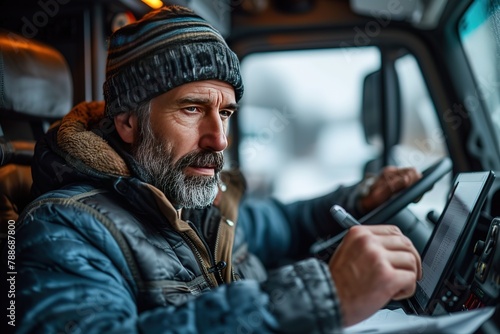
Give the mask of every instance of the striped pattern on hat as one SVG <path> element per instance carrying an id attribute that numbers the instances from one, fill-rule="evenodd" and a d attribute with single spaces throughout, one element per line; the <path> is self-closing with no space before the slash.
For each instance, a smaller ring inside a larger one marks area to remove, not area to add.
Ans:
<path id="1" fill-rule="evenodd" d="M 243 93 L 243 85 L 241 77 L 238 58 L 229 48 L 220 33 L 204 20 L 188 8 L 177 6 L 169 6 L 149 13 L 140 20 L 118 30 L 110 37 L 106 71 L 106 79 L 104 85 L 104 95 L 106 103 L 106 114 L 110 117 L 122 112 L 132 111 L 139 105 L 182 84 L 196 81 L 217 79 L 226 82 L 234 87 L 236 100 L 240 99 Z"/>

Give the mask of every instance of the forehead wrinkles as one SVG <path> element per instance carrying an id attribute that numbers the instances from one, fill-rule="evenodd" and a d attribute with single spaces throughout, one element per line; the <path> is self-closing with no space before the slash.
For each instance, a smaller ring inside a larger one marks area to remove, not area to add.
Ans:
<path id="1" fill-rule="evenodd" d="M 224 83 L 214 82 L 201 82 L 192 92 L 199 97 L 203 99 L 208 99 L 210 104 L 216 104 L 218 105 L 235 103 L 234 99 L 232 95 L 234 91 L 232 87 Z"/>
<path id="2" fill-rule="evenodd" d="M 223 92 L 219 90 L 212 88 L 208 88 L 208 96 L 210 104 L 219 106 L 223 103 L 224 99 Z"/>

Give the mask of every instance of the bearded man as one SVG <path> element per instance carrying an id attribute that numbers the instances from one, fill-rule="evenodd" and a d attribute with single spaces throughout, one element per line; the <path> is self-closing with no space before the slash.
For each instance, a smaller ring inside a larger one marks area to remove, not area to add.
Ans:
<path id="1" fill-rule="evenodd" d="M 420 257 L 412 244 L 395 226 L 357 226 L 350 229 L 343 242 L 328 262 L 308 257 L 308 248 L 319 237 L 336 234 L 342 230 L 329 215 L 329 207 L 337 203 L 356 215 L 371 210 L 391 196 L 391 191 L 407 187 L 420 177 L 414 169 L 386 168 L 366 195 L 361 197 L 357 186 L 341 187 L 323 197 L 286 205 L 272 199 L 254 200 L 244 198 L 245 183 L 239 171 L 223 171 L 229 118 L 237 111 L 243 89 L 238 60 L 219 33 L 204 20 L 187 8 L 171 6 L 150 13 L 137 22 L 119 29 L 110 38 L 104 90 L 105 101 L 79 104 L 37 144 L 33 167 L 34 191 L 39 197 L 25 209 L 16 233 L 18 274 L 16 282 L 18 333 L 72 332 L 95 333 L 334 333 L 367 317 L 391 300 L 410 297 L 421 274 Z"/>

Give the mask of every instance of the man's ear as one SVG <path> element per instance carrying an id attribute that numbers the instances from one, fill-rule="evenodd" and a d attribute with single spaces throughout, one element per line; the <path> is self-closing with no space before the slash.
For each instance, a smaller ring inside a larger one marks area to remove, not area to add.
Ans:
<path id="1" fill-rule="evenodd" d="M 116 129 L 122 140 L 126 143 L 131 144 L 134 142 L 138 124 L 137 120 L 137 116 L 130 113 L 120 113 L 114 117 L 114 122 Z"/>

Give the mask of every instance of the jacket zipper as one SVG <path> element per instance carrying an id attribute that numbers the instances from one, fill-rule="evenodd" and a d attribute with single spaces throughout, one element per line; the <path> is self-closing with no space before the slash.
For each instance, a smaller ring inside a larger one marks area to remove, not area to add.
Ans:
<path id="1" fill-rule="evenodd" d="M 202 272 L 207 281 L 212 288 L 216 287 L 217 285 L 212 280 L 209 275 L 209 272 L 201 255 L 198 249 L 189 236 L 185 232 L 181 234 L 182 238 L 189 244 L 194 253 L 198 263 L 202 270 Z M 201 239 L 204 243 L 206 246 L 206 244 L 203 239 Z"/>
<path id="2" fill-rule="evenodd" d="M 200 234 L 197 229 L 191 221 L 188 221 L 189 226 L 194 230 L 198 237 L 202 242 L 207 250 L 209 256 L 211 261 L 210 266 L 208 268 L 204 266 L 204 262 L 196 247 L 187 234 L 186 236 L 189 240 L 191 244 L 198 254 L 199 257 L 202 262 L 199 264 L 203 266 L 204 272 L 206 269 L 207 275 L 210 273 L 217 273 L 215 276 L 218 285 L 223 284 L 224 282 L 221 272 L 228 264 L 224 261 L 215 262 L 217 258 L 215 253 L 216 253 L 219 240 L 220 220 L 219 221 L 219 225 L 217 226 L 215 248 L 213 254 L 205 240 Z"/>
<path id="3" fill-rule="evenodd" d="M 216 263 L 218 246 L 220 237 L 220 234 L 221 218 L 218 223 L 216 234 L 216 239 L 214 247 L 214 258 L 215 268 L 216 270 L 221 283 L 222 283 L 223 285 L 224 281 L 221 270 L 222 271 L 227 265 L 226 261 L 221 260 L 220 262 Z"/>

